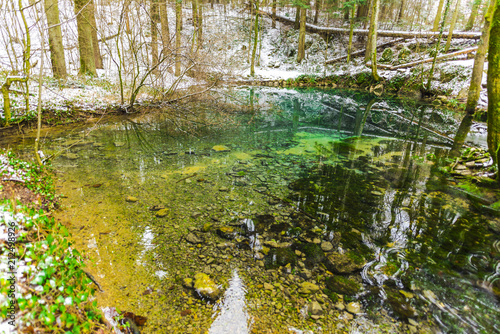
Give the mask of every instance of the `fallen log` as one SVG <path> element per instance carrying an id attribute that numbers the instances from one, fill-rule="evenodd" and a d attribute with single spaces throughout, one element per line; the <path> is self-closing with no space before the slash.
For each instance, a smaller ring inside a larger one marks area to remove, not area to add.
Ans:
<path id="1" fill-rule="evenodd" d="M 377 35 L 381 37 L 389 37 L 412 38 L 425 38 L 438 37 L 440 32 L 411 31 L 398 31 L 378 30 Z M 312 32 L 328 35 L 333 34 L 349 34 L 350 30 L 349 29 L 328 27 L 323 27 L 312 24 L 306 23 L 306 30 Z M 482 36 L 480 32 L 453 32 L 452 38 L 474 39 L 478 39 Z M 276 15 L 276 20 L 288 24 L 294 24 L 295 20 L 290 18 L 279 15 Z M 352 33 L 359 35 L 368 35 L 368 29 L 354 29 Z M 443 37 L 447 37 L 449 33 L 444 31 Z M 266 15 L 272 17 L 272 14 L 266 12 Z"/>
<path id="2" fill-rule="evenodd" d="M 404 41 L 404 38 L 400 38 L 389 42 L 378 45 L 377 44 L 377 49 L 385 47 Z M 342 60 L 347 59 L 347 55 L 345 55 L 329 60 L 326 61 L 325 64 L 332 64 Z M 367 52 L 366 51 L 365 49 L 351 53 L 351 57 L 353 57 L 363 55 Z"/>
<path id="3" fill-rule="evenodd" d="M 396 70 L 400 69 L 413 67 L 420 64 L 432 62 L 435 59 L 432 57 L 433 58 L 428 58 L 421 60 L 408 63 L 395 66 L 379 64 L 377 64 L 377 67 L 382 69 L 389 70 Z M 443 55 L 437 57 L 436 60 L 442 60 L 454 57 L 460 55 L 467 54 L 475 51 L 479 48 L 477 47 L 474 47 L 470 48 L 451 53 Z M 372 65 L 366 64 L 366 66 L 370 66 Z"/>

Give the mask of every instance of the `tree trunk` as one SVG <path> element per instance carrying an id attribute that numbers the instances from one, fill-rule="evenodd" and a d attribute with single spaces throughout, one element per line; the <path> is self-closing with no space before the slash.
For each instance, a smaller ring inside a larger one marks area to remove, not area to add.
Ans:
<path id="1" fill-rule="evenodd" d="M 352 50 L 352 43 L 353 37 L 354 23 L 355 17 L 354 17 L 356 10 L 356 3 L 353 3 L 352 6 L 351 10 L 350 29 L 348 46 L 347 63 L 349 64 L 350 62 Z"/>
<path id="2" fill-rule="evenodd" d="M 483 74 L 484 63 L 486 54 L 488 50 L 489 39 L 490 35 L 491 17 L 495 8 L 495 0 L 490 0 L 488 10 L 485 16 L 485 22 L 484 26 L 482 30 L 482 36 L 478 44 L 478 49 L 476 53 L 471 80 L 468 93 L 468 97 L 466 105 L 466 113 L 472 115 L 475 111 L 480 94 Z"/>
<path id="3" fill-rule="evenodd" d="M 193 50 L 196 40 L 197 41 L 198 25 L 198 15 L 197 4 L 197 0 L 192 0 L 192 12 L 193 34 L 191 48 L 191 52 L 192 54 Z"/>
<path id="4" fill-rule="evenodd" d="M 67 72 L 65 60 L 64 50 L 62 40 L 62 36 L 60 24 L 59 15 L 58 0 L 45 0 L 44 3 L 46 16 L 47 18 L 49 41 L 50 56 L 53 74 L 54 77 L 58 79 L 65 79 L 67 76 Z"/>
<path id="5" fill-rule="evenodd" d="M 181 24 L 182 14 L 182 1 L 178 0 L 176 2 L 176 35 L 175 56 L 175 76 L 179 76 L 181 73 L 181 28 L 182 22 Z"/>
<path id="6" fill-rule="evenodd" d="M 299 36 L 298 45 L 297 62 L 300 63 L 305 57 L 305 45 L 306 25 L 306 21 L 307 15 L 306 17 L 307 12 L 305 7 L 301 7 L 300 10 L 300 25 Z"/>
<path id="7" fill-rule="evenodd" d="M 491 0 L 497 2 L 497 4 L 492 19 L 489 44 L 488 61 L 487 86 L 488 92 L 488 111 L 487 120 L 488 124 L 487 135 L 487 141 L 490 154 L 497 165 L 497 180 L 500 180 L 500 174 L 498 166 L 500 160 L 498 156 L 500 144 L 500 4 L 498 4 L 499 0 Z"/>
<path id="8" fill-rule="evenodd" d="M 439 25 L 441 17 L 443 7 L 444 3 L 444 0 L 440 0 L 439 3 L 437 12 L 433 25 L 433 32 L 437 32 L 439 28 Z"/>
<path id="9" fill-rule="evenodd" d="M 192 0 L 192 19 L 193 27 L 195 31 L 195 35 L 196 34 L 196 30 L 198 26 L 197 22 L 198 18 L 197 1 L 198 0 Z"/>
<path id="10" fill-rule="evenodd" d="M 320 9 L 321 0 L 315 0 L 315 15 L 314 17 L 313 24 L 317 24 L 318 22 L 318 17 Z"/>
<path id="11" fill-rule="evenodd" d="M 473 28 L 478 11 L 482 1 L 480 0 L 473 0 L 472 3 L 472 9 L 467 23 L 464 30 L 466 31 L 470 31 Z"/>
<path id="12" fill-rule="evenodd" d="M 202 1 L 198 3 L 198 43 L 197 47 L 198 49 L 202 48 L 203 42 L 202 36 L 203 34 L 203 1 Z"/>
<path id="13" fill-rule="evenodd" d="M 80 61 L 80 66 L 79 73 L 82 74 L 96 75 L 96 68 L 94 54 L 94 50 L 92 34 L 92 29 L 90 17 L 91 12 L 87 4 L 88 0 L 75 0 L 75 10 L 77 22 L 78 38 Z"/>
<path id="14" fill-rule="evenodd" d="M 257 49 L 258 37 L 258 24 L 259 0 L 255 0 L 255 10 L 254 31 L 254 40 L 251 58 L 251 68 L 250 75 L 253 76 L 255 75 L 255 58 Z"/>
<path id="15" fill-rule="evenodd" d="M 95 17 L 95 8 L 93 0 L 89 0 L 89 5 L 88 3 L 89 11 L 89 15 L 90 23 L 92 27 L 92 40 L 93 46 L 94 60 L 96 68 L 101 69 L 103 69 L 103 62 L 99 47 L 98 37 L 97 32 L 97 25 Z"/>
<path id="16" fill-rule="evenodd" d="M 406 0 L 401 0 L 401 3 L 399 11 L 397 20 L 397 24 L 400 24 L 403 17 L 403 15 L 405 7 Z"/>
<path id="17" fill-rule="evenodd" d="M 370 26 L 372 33 L 368 38 L 371 42 L 371 58 L 372 76 L 375 81 L 380 81 L 380 77 L 377 71 L 377 49 L 376 45 L 377 41 L 377 33 L 378 19 L 380 3 L 380 0 L 373 0 L 372 14 Z"/>
<path id="18" fill-rule="evenodd" d="M 365 3 L 361 4 L 359 4 L 357 11 L 356 17 L 358 18 L 358 21 L 362 20 L 363 22 L 363 29 L 366 29 L 367 24 L 369 20 L 370 10 L 371 1 L 369 0 L 367 0 Z"/>
<path id="19" fill-rule="evenodd" d="M 372 54 L 372 41 L 370 37 L 373 33 L 373 28 L 371 24 L 369 26 L 368 32 L 368 36 L 367 40 L 365 56 L 364 61 L 366 63 L 370 61 Z M 374 8 L 370 7 L 368 11 L 369 11 L 370 15 L 370 23 L 371 22 L 371 17 L 373 13 L 372 9 Z M 372 3 L 370 2 L 370 4 L 374 4 Z"/>
<path id="20" fill-rule="evenodd" d="M 162 49 L 162 56 L 165 57 L 167 48 L 170 43 L 170 37 L 168 21 L 167 0 L 161 0 L 159 4 L 160 16 L 161 29 Z"/>
<path id="21" fill-rule="evenodd" d="M 444 13 L 442 21 L 438 40 L 436 44 L 435 53 L 428 80 L 426 88 L 427 92 L 429 92 L 431 87 L 431 83 L 433 76 L 434 71 L 436 62 L 438 57 L 439 49 L 442 38 L 443 33 L 447 15 L 452 0 L 446 0 L 446 4 Z"/>
<path id="22" fill-rule="evenodd" d="M 298 30 L 300 27 L 300 8 L 301 8 L 300 6 L 296 6 L 296 14 L 295 18 L 294 29 Z"/>
<path id="23" fill-rule="evenodd" d="M 473 120 L 473 115 L 467 113 L 462 120 L 460 124 L 456 134 L 455 133 L 454 141 L 452 147 L 450 151 L 450 156 L 455 157 L 461 156 L 460 155 L 460 149 L 461 149 L 470 130 Z"/>
<path id="24" fill-rule="evenodd" d="M 445 53 L 448 52 L 450 46 L 454 28 L 457 20 L 458 14 L 460 10 L 460 6 L 461 0 L 457 0 L 456 6 L 452 18 L 450 25 L 449 32 L 446 45 L 445 46 Z"/>
<path id="25" fill-rule="evenodd" d="M 159 61 L 158 52 L 158 31 L 157 24 L 159 20 L 158 5 L 158 0 L 151 0 L 151 8 L 150 6 L 151 14 L 151 18 L 150 22 L 151 28 L 151 40 L 152 58 L 152 62 L 151 66 L 153 67 L 157 66 Z M 156 69 L 152 72 L 158 73 L 158 69 Z"/>
<path id="26" fill-rule="evenodd" d="M 272 4 L 272 28 L 276 28 L 276 13 L 277 7 L 276 0 L 271 0 L 273 1 Z"/>

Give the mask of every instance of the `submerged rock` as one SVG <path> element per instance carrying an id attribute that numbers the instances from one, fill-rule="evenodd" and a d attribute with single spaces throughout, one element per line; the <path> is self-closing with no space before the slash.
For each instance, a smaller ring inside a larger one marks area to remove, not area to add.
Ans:
<path id="1" fill-rule="evenodd" d="M 209 276 L 203 273 L 197 273 L 194 278 L 195 279 L 194 284 L 194 289 L 198 292 L 200 296 L 213 300 L 217 300 L 220 295 L 220 291 L 218 287 Z"/>
<path id="2" fill-rule="evenodd" d="M 404 319 L 411 318 L 417 316 L 416 310 L 405 300 L 404 296 L 395 291 L 389 290 L 387 292 L 387 300 L 391 307 L 394 312 L 400 317 Z M 400 290 L 400 292 L 404 290 Z"/>
<path id="3" fill-rule="evenodd" d="M 233 227 L 227 226 L 223 226 L 218 228 L 217 228 L 216 232 L 221 238 L 230 239 L 228 240 L 234 239 L 235 235 L 235 230 Z"/>
<path id="4" fill-rule="evenodd" d="M 72 153 L 68 153 L 61 155 L 63 157 L 70 160 L 75 160 L 79 158 L 78 154 Z"/>
<path id="5" fill-rule="evenodd" d="M 285 266 L 288 264 L 295 266 L 297 259 L 296 254 L 289 248 L 274 248 L 268 251 L 265 261 L 265 269 L 275 269 L 281 266 Z"/>
<path id="6" fill-rule="evenodd" d="M 299 292 L 303 294 L 309 294 L 317 292 L 320 288 L 315 284 L 308 282 L 303 282 L 300 286 Z"/>
<path id="7" fill-rule="evenodd" d="M 308 312 L 311 316 L 314 320 L 315 319 L 319 318 L 319 316 L 323 315 L 323 310 L 321 306 L 317 301 L 312 301 L 308 306 Z"/>
<path id="8" fill-rule="evenodd" d="M 344 295 L 355 295 L 361 289 L 361 285 L 357 282 L 351 279 L 341 276 L 331 276 L 326 279 L 326 285 L 328 289 L 334 292 Z"/>
<path id="9" fill-rule="evenodd" d="M 325 241 L 321 243 L 321 249 L 325 252 L 329 252 L 333 251 L 333 247 L 334 248 L 331 242 Z"/>
<path id="10" fill-rule="evenodd" d="M 183 281 L 183 286 L 190 289 L 191 288 L 193 288 L 193 279 L 191 278 L 185 278 Z"/>
<path id="11" fill-rule="evenodd" d="M 216 145 L 212 147 L 212 151 L 213 150 L 217 152 L 229 152 L 230 150 L 229 148 L 223 145 Z"/>
<path id="12" fill-rule="evenodd" d="M 189 233 L 185 238 L 189 243 L 196 244 L 200 244 L 204 242 L 204 239 L 197 236 L 193 233 Z"/>
<path id="13" fill-rule="evenodd" d="M 165 209 L 161 209 L 156 212 L 155 216 L 161 218 L 167 216 L 169 211 L 168 209 L 164 208 Z"/>
<path id="14" fill-rule="evenodd" d="M 336 253 L 329 254 L 326 259 L 325 264 L 326 266 L 331 272 L 341 274 L 348 274 L 362 269 L 366 263 L 366 261 L 364 257 L 358 254 L 357 255 L 354 251 L 350 251 L 344 254 Z"/>
<path id="15" fill-rule="evenodd" d="M 125 200 L 127 201 L 125 202 L 136 202 L 139 200 L 135 197 L 131 196 L 127 196 Z"/>
<path id="16" fill-rule="evenodd" d="M 358 314 L 362 312 L 360 303 L 356 302 L 349 302 L 351 303 L 347 304 L 346 310 L 350 313 L 353 314 Z"/>

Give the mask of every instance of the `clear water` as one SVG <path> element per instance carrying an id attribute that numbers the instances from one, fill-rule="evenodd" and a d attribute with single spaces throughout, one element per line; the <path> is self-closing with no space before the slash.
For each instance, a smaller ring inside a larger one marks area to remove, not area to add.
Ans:
<path id="1" fill-rule="evenodd" d="M 200 109 L 196 122 L 178 118 L 143 116 L 113 120 L 87 128 L 79 128 L 46 139 L 42 147 L 47 155 L 64 150 L 52 163 L 60 172 L 59 188 L 66 196 L 60 219 L 71 227 L 78 246 L 88 251 L 89 267 L 106 291 L 98 297 L 101 306 L 114 306 L 150 316 L 144 332 L 198 332 L 223 333 L 225 315 L 236 314 L 241 322 L 226 321 L 228 328 L 261 332 L 266 329 L 323 332 L 347 331 L 403 332 L 415 324 L 419 330 L 449 333 L 491 333 L 500 331 L 500 245 L 498 232 L 491 228 L 497 218 L 485 215 L 454 191 L 453 181 L 439 173 L 439 163 L 447 156 L 456 123 L 451 114 L 411 101 L 379 100 L 363 93 L 346 91 L 251 89 L 243 88 L 224 94 L 232 96 L 220 103 L 234 112 L 228 114 Z M 227 290 L 218 307 L 199 299 L 182 286 L 182 280 L 200 271 L 206 272 Z M 329 277 L 339 277 L 361 285 L 352 293 L 335 293 L 324 284 Z M 362 263 L 356 270 L 340 273 L 329 261 L 330 254 L 350 255 L 350 262 Z M 343 321 L 348 315 L 334 306 L 340 296 L 345 305 L 352 301 L 361 302 L 363 313 L 351 321 Z M 299 312 L 312 300 L 322 301 L 323 313 L 317 321 L 302 317 Z M 305 281 L 316 283 L 322 290 L 312 295 L 300 295 L 299 286 Z M 188 244 L 185 239 L 190 229 L 206 240 L 200 245 Z M 163 204 L 169 211 L 166 218 L 158 218 L 150 208 Z M 223 238 L 214 231 L 221 226 L 231 227 L 230 233 Z M 328 240 L 334 249 L 324 252 L 320 244 Z M 206 224 L 213 224 L 212 232 L 199 232 Z M 211 148 L 222 144 L 229 150 L 217 152 Z M 265 291 L 263 283 L 275 284 L 272 291 Z M 243 113 L 233 103 L 246 103 Z M 126 196 L 136 197 L 138 202 L 126 202 Z"/>

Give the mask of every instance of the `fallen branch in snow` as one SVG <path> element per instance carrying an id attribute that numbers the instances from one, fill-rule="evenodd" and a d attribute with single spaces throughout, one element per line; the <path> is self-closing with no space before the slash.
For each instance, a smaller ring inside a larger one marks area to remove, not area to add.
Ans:
<path id="1" fill-rule="evenodd" d="M 377 49 L 384 47 L 385 47 L 401 42 L 405 40 L 405 38 L 399 38 L 392 41 L 378 45 L 377 44 Z M 326 61 L 325 64 L 333 64 L 333 63 L 347 59 L 347 55 L 343 56 L 342 56 L 329 60 Z M 363 55 L 366 53 L 366 49 L 364 49 L 351 53 L 351 57 L 353 57 Z"/>
<path id="2" fill-rule="evenodd" d="M 377 64 L 377 67 L 382 69 L 389 70 L 396 70 L 406 68 L 410 68 L 420 64 L 432 62 L 435 58 L 427 58 L 425 59 L 408 63 L 395 66 L 387 65 Z M 475 51 L 479 48 L 477 47 L 472 47 L 474 48 L 470 48 L 451 53 L 443 55 L 437 57 L 436 60 L 442 60 L 454 57 L 460 55 L 467 54 Z M 372 65 L 369 63 L 365 65 L 369 67 Z"/>
<path id="3" fill-rule="evenodd" d="M 438 37 L 440 32 L 412 31 L 400 31 L 378 30 L 377 35 L 381 37 L 392 37 L 415 38 L 425 38 Z M 350 34 L 350 29 L 327 27 L 323 27 L 307 23 L 306 24 L 306 30 L 312 32 L 329 35 L 332 34 Z M 482 36 L 480 32 L 453 32 L 452 38 L 474 39 L 478 39 Z M 289 24 L 294 24 L 295 20 L 290 18 L 279 15 L 276 15 L 276 19 L 281 22 Z M 353 33 L 357 35 L 368 35 L 368 29 L 354 29 Z M 449 33 L 444 32 L 442 37 L 447 37 Z M 268 15 L 272 17 L 272 14 L 266 13 Z"/>

